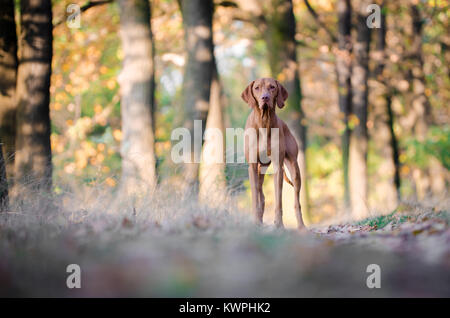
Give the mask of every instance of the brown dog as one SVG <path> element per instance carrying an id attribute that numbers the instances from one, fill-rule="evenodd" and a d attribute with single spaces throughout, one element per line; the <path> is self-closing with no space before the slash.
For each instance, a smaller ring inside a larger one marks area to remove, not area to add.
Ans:
<path id="1" fill-rule="evenodd" d="M 263 219 L 265 200 L 262 188 L 264 177 L 264 171 L 272 163 L 274 168 L 275 204 L 275 225 L 283 228 L 282 213 L 282 194 L 283 178 L 294 187 L 295 211 L 299 229 L 304 228 L 299 197 L 301 182 L 300 171 L 297 163 L 298 147 L 297 143 L 287 126 L 275 113 L 276 105 L 281 109 L 288 96 L 287 90 L 277 81 L 271 78 L 261 78 L 250 83 L 240 96 L 253 110 L 247 120 L 245 130 L 245 156 L 249 166 L 249 174 L 252 196 L 252 211 L 258 223 L 262 223 Z M 288 167 L 293 183 L 286 177 L 283 167 L 284 163 Z M 256 134 L 256 138 L 251 138 L 252 134 Z M 271 136 L 278 131 L 278 139 L 276 135 Z"/>

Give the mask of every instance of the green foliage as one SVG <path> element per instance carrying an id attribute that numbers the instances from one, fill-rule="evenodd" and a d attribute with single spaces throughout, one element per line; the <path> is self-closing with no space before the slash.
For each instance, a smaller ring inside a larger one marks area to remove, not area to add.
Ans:
<path id="1" fill-rule="evenodd" d="M 435 216 L 440 219 L 445 221 L 448 224 L 450 224 L 450 213 L 447 211 L 438 211 Z"/>
<path id="2" fill-rule="evenodd" d="M 368 218 L 356 223 L 359 225 L 365 226 L 368 225 L 371 227 L 376 227 L 377 229 L 381 229 L 394 220 L 393 214 L 394 216 L 395 212 L 395 211 L 390 214 L 382 216 L 378 216 L 373 218 Z"/>
<path id="3" fill-rule="evenodd" d="M 310 144 L 307 155 L 309 159 L 313 159 L 308 161 L 308 171 L 313 178 L 322 178 L 327 176 L 337 170 L 341 168 L 342 157 L 339 148 L 335 144 L 331 143 L 324 144 L 317 141 Z"/>
<path id="4" fill-rule="evenodd" d="M 413 163 L 422 168 L 428 164 L 429 157 L 432 156 L 438 159 L 443 164 L 445 168 L 450 170 L 450 130 L 449 126 L 440 127 L 434 126 L 430 128 L 425 141 L 421 142 L 415 138 L 411 138 L 405 142 L 406 150 L 407 162 Z"/>
<path id="5" fill-rule="evenodd" d="M 396 215 L 398 211 L 394 210 L 393 212 L 387 215 L 384 215 L 365 219 L 359 222 L 357 222 L 357 225 L 367 226 L 373 227 L 377 229 L 381 229 L 388 225 L 390 223 L 400 224 L 405 222 L 409 220 L 412 216 L 404 215 Z"/>

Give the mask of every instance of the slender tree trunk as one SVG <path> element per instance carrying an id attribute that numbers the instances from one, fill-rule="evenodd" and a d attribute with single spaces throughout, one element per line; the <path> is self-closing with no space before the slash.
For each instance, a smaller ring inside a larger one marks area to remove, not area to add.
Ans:
<path id="1" fill-rule="evenodd" d="M 8 201 L 8 184 L 6 176 L 6 171 L 4 159 L 3 157 L 2 146 L 1 141 L 0 143 L 0 212 L 7 210 L 9 204 Z"/>
<path id="2" fill-rule="evenodd" d="M 399 151 L 398 140 L 394 128 L 395 119 L 392 107 L 392 102 L 393 92 L 386 87 L 389 83 L 383 73 L 385 68 L 386 56 L 386 41 L 387 27 L 386 12 L 385 8 L 386 4 L 385 0 L 382 1 L 381 27 L 378 30 L 377 48 L 383 61 L 377 65 L 376 75 L 381 77 L 387 90 L 385 95 L 386 103 L 387 125 L 389 127 L 390 135 L 390 140 L 389 140 L 391 149 L 390 154 L 390 159 L 387 160 L 392 162 L 394 167 L 394 173 L 393 180 L 396 194 L 397 204 L 401 197 L 401 193 L 400 186 L 401 188 L 400 170 Z"/>
<path id="3" fill-rule="evenodd" d="M 285 108 L 280 112 L 280 116 L 285 119 L 287 124 L 293 133 L 299 145 L 299 152 L 298 161 L 301 172 L 301 199 L 302 211 L 305 219 L 309 220 L 309 203 L 307 181 L 307 166 L 306 162 L 307 132 L 305 116 L 301 106 L 302 98 L 299 71 L 299 65 L 297 57 L 295 36 L 296 34 L 296 22 L 293 10 L 293 4 L 291 0 L 270 0 L 271 13 L 268 15 L 267 30 L 264 34 L 268 50 L 269 63 L 271 70 L 272 76 L 280 81 L 288 91 L 289 95 Z"/>
<path id="4" fill-rule="evenodd" d="M 4 159 L 6 166 L 7 177 L 11 182 L 13 179 L 16 128 L 16 106 L 15 97 L 18 62 L 17 57 L 17 40 L 16 27 L 14 15 L 14 0 L 1 0 L 0 11 L 0 78 L 0 135 L 3 142 L 3 147 Z"/>
<path id="5" fill-rule="evenodd" d="M 356 123 L 351 135 L 349 158 L 349 173 L 351 202 L 353 215 L 357 218 L 362 218 L 367 217 L 369 213 L 368 206 L 368 186 L 367 163 L 368 141 L 367 123 L 368 105 L 368 59 L 371 30 L 366 26 L 367 13 L 366 11 L 367 5 L 366 1 L 361 1 L 356 11 L 357 15 L 356 34 L 356 40 L 354 46 L 354 63 L 352 71 L 352 105 Z"/>
<path id="6" fill-rule="evenodd" d="M 412 84 L 411 86 L 412 92 L 411 106 L 414 114 L 416 115 L 413 128 L 415 134 L 419 141 L 423 141 L 425 140 L 429 125 L 431 121 L 431 110 L 428 98 L 425 93 L 425 78 L 423 70 L 423 64 L 424 66 L 422 49 L 423 25 L 423 20 L 417 5 L 411 5 L 412 28 L 413 32 L 412 37 L 412 59 L 413 63 L 412 67 L 409 71 L 409 78 Z"/>
<path id="7" fill-rule="evenodd" d="M 52 13 L 50 0 L 21 0 L 20 62 L 17 79 L 17 127 L 15 169 L 15 179 L 18 184 L 17 191 L 24 187 L 49 191 L 51 187 L 52 170 L 50 136 L 50 125 L 49 106 L 50 94 L 49 90 L 50 84 L 52 53 Z"/>
<path id="8" fill-rule="evenodd" d="M 409 120 L 411 133 L 420 142 L 425 142 L 430 121 L 430 107 L 428 99 L 425 93 L 425 81 L 423 71 L 422 41 L 423 21 L 419 9 L 416 4 L 410 6 L 411 18 L 411 25 L 412 33 L 411 37 L 412 43 L 410 63 L 407 74 L 407 79 L 410 84 L 410 89 L 406 99 L 407 104 L 410 108 L 409 115 L 411 120 Z M 423 199 L 430 193 L 430 180 L 427 169 L 421 169 L 414 166 L 413 172 L 416 194 L 418 199 Z"/>
<path id="9" fill-rule="evenodd" d="M 191 149 L 190 163 L 186 164 L 185 171 L 185 176 L 186 186 L 195 193 L 198 193 L 199 167 L 199 162 L 201 155 L 201 147 L 203 140 L 194 142 L 194 120 L 201 120 L 202 133 L 205 130 L 208 113 L 212 78 L 214 66 L 213 51 L 212 28 L 213 2 L 210 0 L 180 0 L 182 12 L 185 37 L 185 42 L 187 53 L 187 63 L 185 69 L 183 84 L 183 106 L 185 113 L 185 119 L 184 126 L 189 129 L 191 136 Z"/>
<path id="10" fill-rule="evenodd" d="M 207 204 L 211 204 L 215 205 L 223 203 L 227 192 L 224 157 L 225 155 L 225 142 L 224 138 L 225 134 L 223 114 L 222 95 L 222 90 L 215 60 L 214 62 L 213 79 L 211 84 L 210 105 L 206 125 L 206 129 L 209 135 L 205 135 L 205 140 L 202 151 L 202 162 L 200 166 L 200 177 L 199 196 L 201 201 Z"/>
<path id="11" fill-rule="evenodd" d="M 150 30 L 151 42 L 151 59 L 153 67 L 152 66 L 150 84 L 151 98 L 150 102 L 151 108 L 151 120 L 152 118 L 151 126 L 153 131 L 155 142 L 156 140 L 155 130 L 156 128 L 156 118 L 157 106 L 155 97 L 156 87 L 156 73 L 155 68 L 156 70 L 155 63 L 155 51 L 156 53 L 155 42 L 153 37 L 152 22 L 152 9 L 153 11 L 152 3 L 153 2 L 149 1 L 149 6 L 150 14 L 149 12 L 150 19 L 149 26 Z"/>
<path id="12" fill-rule="evenodd" d="M 426 94 L 426 83 L 423 69 L 424 65 L 422 48 L 423 38 L 423 26 L 424 20 L 418 6 L 413 4 L 410 7 L 412 26 L 412 35 L 411 66 L 409 69 L 408 80 L 411 84 L 410 87 L 409 98 L 407 99 L 410 109 L 410 116 L 412 116 L 411 125 L 411 129 L 416 139 L 420 142 L 425 142 L 426 140 L 429 127 L 432 123 L 431 105 Z M 435 158 L 431 156 L 429 166 L 423 170 L 416 168 L 413 174 L 416 186 L 417 198 L 422 199 L 431 193 L 435 195 L 442 195 L 445 191 L 445 177 L 446 171 L 442 164 Z"/>
<path id="13" fill-rule="evenodd" d="M 141 195 L 153 190 L 156 185 L 156 176 L 152 111 L 153 107 L 152 103 L 154 94 L 152 81 L 154 72 L 152 45 L 152 35 L 150 25 L 150 9 L 148 0 L 119 0 L 120 14 L 120 34 L 124 58 L 122 71 L 119 77 L 121 93 L 121 105 L 123 138 L 121 143 L 122 171 L 121 183 L 122 193 L 129 195 Z"/>
<path id="14" fill-rule="evenodd" d="M 341 120 L 343 121 L 342 146 L 342 158 L 344 185 L 344 203 L 347 210 L 351 209 L 350 202 L 349 171 L 349 155 L 350 137 L 351 131 L 349 125 L 349 119 L 352 109 L 352 98 L 351 75 L 352 71 L 351 58 L 352 52 L 351 29 L 351 5 L 350 0 L 338 0 L 337 6 L 338 12 L 338 49 L 336 53 L 336 68 L 338 83 L 338 97 Z"/>
<path id="15" fill-rule="evenodd" d="M 376 29 L 377 38 L 375 54 L 376 64 L 374 73 L 375 81 L 373 89 L 374 101 L 374 131 L 376 134 L 374 141 L 384 159 L 379 168 L 380 172 L 381 181 L 376 190 L 379 192 L 379 200 L 383 209 L 391 210 L 396 207 L 400 198 L 400 180 L 398 150 L 397 139 L 394 130 L 394 122 L 393 113 L 391 105 L 392 99 L 392 93 L 389 87 L 388 78 L 384 75 L 386 58 L 386 33 L 387 29 L 386 22 L 386 12 L 382 9 L 380 28 Z M 382 4 L 383 9 L 385 4 Z"/>
<path id="16" fill-rule="evenodd" d="M 390 130 L 391 140 L 392 154 L 392 158 L 394 165 L 395 169 L 394 176 L 394 183 L 396 191 L 397 197 L 398 202 L 401 198 L 401 189 L 400 191 L 401 184 L 400 171 L 399 150 L 398 141 L 394 129 L 394 116 L 392 108 L 392 96 L 390 95 L 386 97 L 387 103 L 388 125 Z"/>

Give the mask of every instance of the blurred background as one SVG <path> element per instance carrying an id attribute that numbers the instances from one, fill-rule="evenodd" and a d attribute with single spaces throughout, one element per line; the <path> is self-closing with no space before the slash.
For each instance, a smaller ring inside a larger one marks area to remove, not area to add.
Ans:
<path id="1" fill-rule="evenodd" d="M 2 9 L 2 51 L 0 100 L 2 104 L 0 115 L 2 145 L 11 202 L 31 180 L 46 180 L 47 189 L 57 194 L 79 187 L 103 186 L 113 191 L 130 193 L 164 183 L 174 187 L 188 186 L 201 197 L 211 198 L 210 193 L 225 193 L 234 198 L 243 211 L 250 211 L 251 203 L 246 163 L 177 165 L 171 159 L 173 128 L 184 127 L 192 130 L 193 119 L 202 120 L 204 127 L 243 128 L 250 109 L 241 99 L 240 94 L 252 80 L 261 77 L 275 77 L 289 90 L 288 104 L 278 115 L 289 124 L 300 146 L 299 162 L 302 173 L 301 201 L 306 224 L 324 223 L 345 215 L 355 219 L 393 211 L 402 199 L 444 198 L 448 192 L 450 163 L 449 118 L 450 87 L 449 68 L 450 63 L 449 2 L 442 0 L 359 1 L 325 0 L 198 1 L 194 0 L 38 1 L 6 1 Z M 283 199 L 286 225 L 295 225 L 292 188 L 285 182 Z M 269 221 L 273 202 L 273 183 L 269 174 L 264 185 Z M 242 157 L 242 150 L 226 143 L 223 152 Z M 366 10 L 374 2 L 378 7 Z"/>

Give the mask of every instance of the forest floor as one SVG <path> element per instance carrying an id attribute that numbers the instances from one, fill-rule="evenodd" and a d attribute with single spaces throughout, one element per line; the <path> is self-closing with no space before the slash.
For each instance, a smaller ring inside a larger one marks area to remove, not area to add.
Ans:
<path id="1" fill-rule="evenodd" d="M 66 194 L 50 200 L 34 199 L 32 203 L 0 215 L 0 296 L 51 296 L 74 297 L 98 296 L 257 297 L 345 297 L 450 296 L 450 218 L 448 202 L 425 206 L 419 204 L 403 203 L 393 213 L 361 221 L 325 226 L 315 226 L 304 232 L 276 229 L 270 225 L 255 227 L 248 215 L 235 211 L 234 207 L 211 209 L 197 205 L 187 198 L 171 193 L 161 192 L 156 200 L 137 209 L 126 205 L 112 210 L 110 198 L 94 192 L 80 200 Z M 65 271 L 69 264 L 78 264 L 81 269 L 81 289 L 68 289 L 65 283 L 69 274 Z M 381 288 L 367 288 L 366 281 L 369 276 L 367 266 L 375 263 L 381 268 Z"/>

